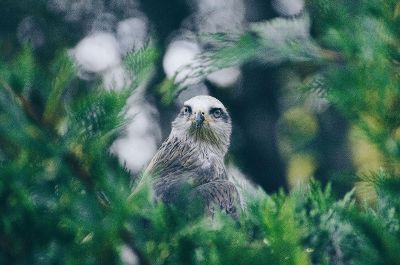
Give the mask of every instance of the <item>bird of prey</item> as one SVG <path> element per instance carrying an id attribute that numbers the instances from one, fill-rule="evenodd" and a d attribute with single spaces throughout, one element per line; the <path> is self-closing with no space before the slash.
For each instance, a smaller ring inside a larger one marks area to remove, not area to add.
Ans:
<path id="1" fill-rule="evenodd" d="M 151 175 L 156 197 L 167 203 L 172 203 L 183 200 L 189 203 L 194 200 L 200 201 L 204 207 L 204 211 L 209 215 L 213 215 L 218 208 L 231 215 L 236 216 L 240 200 L 239 192 L 233 183 L 229 181 L 224 162 L 224 157 L 230 144 L 231 126 L 231 119 L 224 105 L 214 97 L 202 95 L 194 97 L 186 101 L 180 112 L 172 123 L 172 129 L 169 136 L 161 146 L 151 161 L 145 172 Z M 187 188 L 186 198 L 178 198 L 183 194 L 181 190 Z"/>

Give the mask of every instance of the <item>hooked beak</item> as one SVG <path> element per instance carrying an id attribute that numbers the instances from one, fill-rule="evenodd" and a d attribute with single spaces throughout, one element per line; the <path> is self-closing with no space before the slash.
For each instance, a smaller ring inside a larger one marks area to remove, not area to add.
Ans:
<path id="1" fill-rule="evenodd" d="M 195 126 L 196 128 L 200 128 L 204 120 L 205 119 L 203 114 L 201 112 L 197 112 L 195 116 Z"/>

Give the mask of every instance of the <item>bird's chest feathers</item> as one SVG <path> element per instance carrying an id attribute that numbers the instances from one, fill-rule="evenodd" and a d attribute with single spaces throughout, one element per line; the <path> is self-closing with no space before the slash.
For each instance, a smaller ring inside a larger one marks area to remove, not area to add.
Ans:
<path id="1" fill-rule="evenodd" d="M 157 161 L 155 166 L 158 170 L 158 177 L 170 179 L 168 180 L 202 183 L 218 179 L 223 179 L 227 177 L 223 160 L 225 155 L 224 151 L 218 149 L 205 142 L 198 141 L 194 141 L 191 139 L 181 139 L 177 137 L 171 137 L 164 145 L 157 157 Z"/>
<path id="2" fill-rule="evenodd" d="M 205 153 L 201 152 L 195 157 L 197 157 L 195 161 L 194 160 L 190 166 L 189 164 L 186 173 L 183 177 L 188 181 L 194 184 L 199 184 L 225 178 L 225 169 L 224 165 L 223 160 L 212 153 Z"/>
<path id="3" fill-rule="evenodd" d="M 195 146 L 194 145 L 193 150 L 190 151 L 191 155 L 187 156 L 188 155 L 183 154 L 181 158 L 182 162 L 187 168 L 189 170 L 193 170 L 200 173 L 207 174 L 213 174 L 216 168 L 224 165 L 219 162 L 223 161 L 223 155 L 219 155 L 215 153 L 209 149 L 199 144 Z"/>
<path id="4" fill-rule="evenodd" d="M 208 144 L 200 142 L 193 142 L 187 141 L 182 147 L 180 156 L 177 158 L 182 167 L 184 173 L 184 177 L 193 178 L 197 180 L 206 181 L 207 179 L 212 180 L 218 178 L 222 171 L 225 171 L 223 162 L 224 154 L 212 148 Z"/>

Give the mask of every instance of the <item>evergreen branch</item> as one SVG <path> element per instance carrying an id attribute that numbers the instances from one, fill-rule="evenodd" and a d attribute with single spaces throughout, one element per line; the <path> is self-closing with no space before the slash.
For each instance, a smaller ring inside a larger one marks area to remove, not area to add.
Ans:
<path id="1" fill-rule="evenodd" d="M 158 50 L 151 41 L 149 43 L 139 50 L 128 53 L 123 62 L 127 69 L 132 73 L 133 77 L 131 88 L 135 88 L 142 85 L 150 79 L 150 77 L 154 72 L 154 63 L 160 55 Z"/>
<path id="2" fill-rule="evenodd" d="M 151 263 L 149 259 L 145 256 L 145 254 L 140 251 L 138 247 L 136 247 L 134 238 L 131 232 L 129 231 L 126 228 L 121 231 L 120 236 L 125 244 L 127 244 L 134 252 L 137 256 L 139 260 L 139 264 L 142 265 L 151 265 Z"/>
<path id="3" fill-rule="evenodd" d="M 13 99 L 15 99 L 22 108 L 29 118 L 40 124 L 41 120 L 35 109 L 31 103 L 22 95 L 15 92 L 8 83 L 7 84 L 4 80 L 0 79 L 0 83 L 3 87 L 8 93 L 11 97 Z"/>
<path id="4" fill-rule="evenodd" d="M 82 181 L 86 188 L 89 192 L 94 192 L 95 188 L 95 183 L 92 177 L 88 171 L 88 170 L 83 167 L 82 168 L 82 163 L 78 157 L 72 152 L 66 152 L 68 153 L 64 154 L 63 158 L 67 165 L 71 168 L 73 172 L 77 173 L 78 178 Z M 102 203 L 99 204 L 102 205 Z"/>
<path id="5" fill-rule="evenodd" d="M 50 93 L 47 99 L 47 101 L 43 115 L 43 119 L 45 123 L 52 124 L 55 122 L 56 117 L 59 113 L 62 106 L 60 101 L 63 92 L 66 88 L 69 82 L 71 81 L 75 74 L 75 70 L 73 65 L 66 53 L 64 53 L 59 63 L 61 66 L 52 83 L 52 88 Z"/>
<path id="6" fill-rule="evenodd" d="M 278 18 L 268 21 L 250 24 L 248 31 L 241 34 L 209 33 L 200 35 L 200 39 L 211 47 L 195 57 L 194 62 L 180 67 L 177 71 L 173 79 L 174 85 L 169 84 L 167 87 L 165 82 L 160 87 L 160 91 L 163 96 L 164 101 L 168 102 L 179 93 L 186 88 L 187 84 L 194 80 L 200 80 L 206 78 L 209 74 L 228 67 L 235 66 L 254 60 L 264 64 L 273 65 L 279 64 L 285 62 L 299 63 L 310 62 L 314 64 L 331 63 L 344 63 L 344 58 L 340 53 L 322 48 L 309 36 L 310 24 L 308 15 L 304 14 L 303 16 L 290 19 Z M 179 73 L 179 80 L 175 78 Z"/>
<path id="7" fill-rule="evenodd" d="M 347 211 L 345 214 L 347 218 L 345 219 L 351 220 L 359 231 L 368 239 L 370 244 L 372 244 L 373 248 L 377 250 L 380 255 L 381 261 L 385 264 L 391 264 L 396 265 L 400 264 L 398 257 L 398 251 L 400 248 L 400 242 L 397 238 L 386 231 L 376 219 L 371 219 L 369 215 L 365 215 L 358 213 L 354 211 Z"/>

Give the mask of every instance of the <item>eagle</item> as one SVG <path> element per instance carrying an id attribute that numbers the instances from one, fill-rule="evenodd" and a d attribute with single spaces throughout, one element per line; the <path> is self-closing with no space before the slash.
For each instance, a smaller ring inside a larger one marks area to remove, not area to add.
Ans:
<path id="1" fill-rule="evenodd" d="M 237 216 L 238 208 L 241 204 L 238 190 L 234 183 L 230 181 L 224 162 L 224 158 L 229 148 L 232 128 L 230 115 L 224 105 L 216 98 L 205 95 L 200 95 L 187 100 L 172 124 L 172 129 L 168 137 L 158 150 L 145 171 L 145 175 L 150 175 L 156 197 L 166 203 L 175 203 L 181 201 L 189 203 L 196 201 L 201 202 L 202 210 L 208 215 L 213 215 L 218 209 L 232 216 Z"/>

